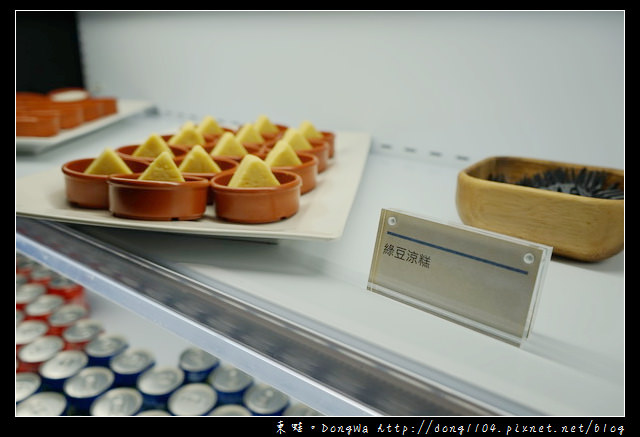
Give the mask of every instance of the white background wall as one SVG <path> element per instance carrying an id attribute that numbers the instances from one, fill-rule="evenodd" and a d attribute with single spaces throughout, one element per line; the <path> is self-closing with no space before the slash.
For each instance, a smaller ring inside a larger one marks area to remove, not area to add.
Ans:
<path id="1" fill-rule="evenodd" d="M 370 131 L 376 142 L 420 151 L 466 156 L 473 160 L 493 155 L 525 156 L 620 168 L 624 167 L 624 13 L 620 11 L 597 12 L 526 11 L 302 12 L 242 12 L 220 11 L 168 12 L 80 12 L 79 27 L 87 85 L 93 93 L 155 102 L 164 112 L 183 113 L 188 120 L 208 114 L 223 120 L 250 121 L 263 113 L 282 124 L 295 125 L 307 118 L 321 129 Z"/>

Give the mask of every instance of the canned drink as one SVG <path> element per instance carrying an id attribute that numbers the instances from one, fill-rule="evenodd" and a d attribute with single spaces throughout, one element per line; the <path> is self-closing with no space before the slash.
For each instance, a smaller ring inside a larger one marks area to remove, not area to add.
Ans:
<path id="1" fill-rule="evenodd" d="M 103 326 L 99 321 L 91 319 L 83 319 L 78 321 L 69 327 L 63 332 L 62 337 L 65 342 L 65 349 L 72 350 L 84 350 L 87 344 L 96 339 L 99 335 L 103 333 Z"/>
<path id="2" fill-rule="evenodd" d="M 24 372 L 16 374 L 15 384 L 16 400 L 16 405 L 34 394 L 39 392 L 41 390 L 42 382 L 40 377 L 38 374 L 31 372 Z"/>
<path id="3" fill-rule="evenodd" d="M 126 350 L 112 358 L 109 364 L 110 369 L 114 372 L 115 380 L 114 386 L 118 387 L 135 387 L 139 376 L 146 371 L 152 368 L 155 364 L 155 357 L 151 352 L 145 349 L 137 348 Z"/>
<path id="4" fill-rule="evenodd" d="M 69 327 L 79 320 L 88 317 L 88 310 L 83 306 L 76 304 L 64 304 L 48 317 L 49 331 L 49 335 L 61 335 Z"/>
<path id="5" fill-rule="evenodd" d="M 172 394 L 168 400 L 167 408 L 170 413 L 175 416 L 204 416 L 209 414 L 215 407 L 217 400 L 217 396 L 215 390 L 209 385 L 205 383 L 189 383 L 180 387 Z"/>
<path id="6" fill-rule="evenodd" d="M 322 416 L 322 414 L 314 409 L 302 403 L 296 402 L 287 407 L 283 413 L 283 416 Z"/>
<path id="7" fill-rule="evenodd" d="M 142 411 L 135 416 L 171 416 L 171 414 L 167 411 L 159 409 L 152 409 L 150 410 L 146 410 Z"/>
<path id="8" fill-rule="evenodd" d="M 111 389 L 96 399 L 92 404 L 90 408 L 90 416 L 135 416 L 140 412 L 143 402 L 143 398 L 140 392 L 134 388 L 126 387 L 120 387 Z"/>
<path id="9" fill-rule="evenodd" d="M 42 265 L 38 265 L 33 268 L 29 274 L 29 283 L 38 283 L 45 286 L 57 275 L 53 271 Z"/>
<path id="10" fill-rule="evenodd" d="M 59 336 L 42 336 L 25 345 L 18 350 L 18 372 L 32 372 L 37 373 L 40 366 L 42 364 L 50 359 L 63 349 L 64 345 L 64 341 Z"/>
<path id="11" fill-rule="evenodd" d="M 253 384 L 254 380 L 252 376 L 229 364 L 222 364 L 210 374 L 208 380 L 209 384 L 216 390 L 219 404 L 241 404 L 245 393 L 249 387 Z"/>
<path id="12" fill-rule="evenodd" d="M 62 391 L 65 382 L 69 379 L 74 376 L 87 366 L 88 362 L 88 358 L 84 352 L 71 350 L 67 351 L 62 350 L 53 357 L 42 364 L 39 368 L 39 374 L 45 388 L 56 391 Z"/>
<path id="13" fill-rule="evenodd" d="M 56 392 L 41 392 L 32 395 L 17 405 L 16 410 L 16 416 L 63 416 L 67 413 L 68 405 L 67 400 L 63 394 Z"/>
<path id="14" fill-rule="evenodd" d="M 63 392 L 67 397 L 71 406 L 81 413 L 88 413 L 93 402 L 103 394 L 113 387 L 114 376 L 110 369 L 103 367 L 85 367 L 72 377 L 66 380 L 63 386 Z"/>
<path id="15" fill-rule="evenodd" d="M 195 347 L 186 349 L 182 352 L 179 358 L 179 367 L 185 373 L 185 382 L 202 382 L 206 380 L 209 375 L 219 364 L 219 359 L 203 350 Z"/>
<path id="16" fill-rule="evenodd" d="M 171 366 L 163 366 L 159 367 L 155 366 L 145 372 L 138 378 L 137 387 L 143 396 L 145 409 L 166 409 L 169 398 L 184 382 L 184 373 L 180 368 Z"/>
<path id="17" fill-rule="evenodd" d="M 49 326 L 45 322 L 38 320 L 24 320 L 16 326 L 15 336 L 16 350 L 18 350 L 25 345 L 30 343 L 38 338 L 45 336 L 49 330 Z"/>
<path id="18" fill-rule="evenodd" d="M 24 322 L 24 312 L 21 310 L 16 310 L 16 328 L 23 320 Z"/>
<path id="19" fill-rule="evenodd" d="M 64 304 L 64 300 L 59 296 L 45 294 L 38 297 L 24 308 L 25 315 L 25 319 L 30 320 L 42 320 L 46 322 L 51 315 Z"/>
<path id="20" fill-rule="evenodd" d="M 24 311 L 25 307 L 29 304 L 36 300 L 37 298 L 46 294 L 47 290 L 45 286 L 41 284 L 32 283 L 29 283 L 18 286 L 16 290 L 16 309 Z"/>
<path id="21" fill-rule="evenodd" d="M 22 273 L 16 273 L 16 289 L 22 285 L 28 283 L 28 276 Z"/>
<path id="22" fill-rule="evenodd" d="M 85 346 L 84 350 L 88 357 L 90 366 L 99 366 L 108 367 L 111 359 L 125 350 L 128 346 L 128 342 L 125 337 L 115 334 L 104 334 L 100 334 Z"/>
<path id="23" fill-rule="evenodd" d="M 34 260 L 25 256 L 21 257 L 16 259 L 16 273 L 24 275 L 29 277 L 31 272 L 34 268 L 36 268 L 41 265 Z"/>
<path id="24" fill-rule="evenodd" d="M 85 306 L 87 306 L 85 298 L 85 290 L 83 286 L 65 277 L 57 276 L 50 281 L 47 286 L 47 293 L 60 296 L 68 303 L 73 303 Z"/>
<path id="25" fill-rule="evenodd" d="M 235 404 L 226 404 L 228 405 L 223 405 L 216 407 L 210 414 L 209 412 L 209 416 L 252 416 L 252 413 L 246 408 L 241 405 Z"/>
<path id="26" fill-rule="evenodd" d="M 266 384 L 260 383 L 254 385 L 248 389 L 243 398 L 243 402 L 245 406 L 253 415 L 260 416 L 280 416 L 289 404 L 289 396 Z"/>

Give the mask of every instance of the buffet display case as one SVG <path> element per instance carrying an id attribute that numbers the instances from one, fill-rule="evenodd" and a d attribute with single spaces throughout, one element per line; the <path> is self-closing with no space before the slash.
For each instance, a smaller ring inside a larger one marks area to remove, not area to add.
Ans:
<path id="1" fill-rule="evenodd" d="M 624 14 L 619 12 L 541 11 L 288 12 L 284 11 L 86 11 L 76 13 L 83 71 L 90 94 L 118 96 L 122 112 L 62 137 L 16 138 L 15 235 L 17 256 L 27 256 L 86 288 L 93 312 L 110 328 L 155 351 L 159 362 L 171 365 L 183 348 L 196 346 L 326 416 L 601 416 L 625 416 L 625 292 L 624 199 L 614 200 L 615 226 L 597 210 L 603 232 L 615 231 L 615 247 L 593 263 L 553 253 L 535 292 L 535 313 L 527 317 L 526 338 L 513 344 L 389 296 L 371 291 L 368 286 L 382 211 L 393 210 L 458 226 L 464 221 L 457 203 L 460 176 L 478 163 L 521 158 L 613 168 L 623 184 L 624 140 Z M 67 202 L 64 164 L 144 141 L 149 135 L 174 133 L 183 125 L 212 116 L 230 130 L 264 113 L 277 123 L 295 125 L 305 118 L 335 133 L 335 151 L 313 190 L 300 196 L 300 210 L 289 218 L 266 224 L 232 223 L 217 218 L 214 205 L 208 204 L 202 217 L 194 220 L 142 220 L 114 216 L 108 209 L 87 209 Z M 468 191 L 464 200 L 475 215 L 488 200 Z M 485 166 L 472 174 L 473 189 L 485 186 Z M 489 219 L 505 224 L 505 215 L 497 201 Z M 528 188 L 503 187 L 518 201 Z"/>
<path id="2" fill-rule="evenodd" d="M 308 235 L 238 234 L 222 235 L 183 231 L 180 227 L 139 228 L 145 223 L 121 218 L 127 224 L 88 222 L 71 214 L 59 216 L 54 204 L 65 205 L 62 163 L 83 156 L 96 156 L 104 149 L 144 138 L 149 132 L 168 131 L 185 122 L 179 117 L 150 111 L 73 140 L 47 154 L 46 160 L 39 156 L 16 156 L 16 249 L 80 283 L 109 302 L 157 326 L 160 343 L 168 331 L 273 385 L 325 415 L 615 415 L 624 410 L 624 251 L 600 263 L 586 263 L 555 257 L 550 263 L 529 339 L 519 348 L 367 290 L 367 281 L 381 208 L 392 206 L 459 222 L 455 205 L 456 176 L 469 162 L 434 158 L 414 159 L 414 155 L 370 142 L 342 233 L 336 238 L 318 239 Z M 53 205 L 40 202 L 40 209 L 33 207 L 31 196 L 38 196 L 38 191 L 51 193 Z M 335 162 L 348 157 L 351 144 L 338 142 Z M 36 183 L 43 174 L 57 174 L 49 186 Z M 425 192 L 425 186 L 439 187 Z"/>

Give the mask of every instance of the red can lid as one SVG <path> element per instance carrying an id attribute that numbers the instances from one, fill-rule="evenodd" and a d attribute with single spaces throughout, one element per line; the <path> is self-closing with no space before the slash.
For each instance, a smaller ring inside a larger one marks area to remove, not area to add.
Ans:
<path id="1" fill-rule="evenodd" d="M 41 317 L 50 315 L 64 304 L 64 299 L 60 296 L 45 294 L 38 297 L 25 307 L 25 314 L 27 318 L 32 317 Z"/>
<path id="2" fill-rule="evenodd" d="M 39 297 L 45 294 L 47 290 L 45 286 L 41 284 L 34 283 L 30 283 L 19 286 L 16 291 L 16 304 L 26 305 L 34 301 Z"/>
<path id="3" fill-rule="evenodd" d="M 16 326 L 15 337 L 16 346 L 19 347 L 30 343 L 38 338 L 43 337 L 47 332 L 49 328 L 45 322 L 38 320 L 27 320 L 20 323 Z"/>

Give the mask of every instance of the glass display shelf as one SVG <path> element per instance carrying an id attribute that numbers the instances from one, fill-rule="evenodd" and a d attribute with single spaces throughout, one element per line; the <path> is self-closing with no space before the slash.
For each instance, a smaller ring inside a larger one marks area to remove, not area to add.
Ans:
<path id="1" fill-rule="evenodd" d="M 558 258 L 551 261 L 541 293 L 537 315 L 528 341 L 520 349 L 366 290 L 366 285 L 381 208 L 396 208 L 459 223 L 454 202 L 456 175 L 469 161 L 426 156 L 373 144 L 342 237 L 331 241 L 261 240 L 194 235 L 59 222 L 16 216 L 16 248 L 112 300 L 282 390 L 326 415 L 620 415 L 624 413 L 624 252 L 597 264 L 586 264 Z M 127 120 L 66 145 L 65 150 L 52 150 L 47 157 L 16 157 L 16 177 L 55 167 L 82 154 L 95 154 L 106 146 L 114 147 L 182 123 L 177 117 L 148 114 Z"/>

